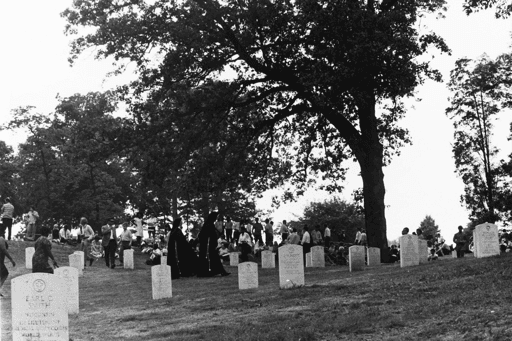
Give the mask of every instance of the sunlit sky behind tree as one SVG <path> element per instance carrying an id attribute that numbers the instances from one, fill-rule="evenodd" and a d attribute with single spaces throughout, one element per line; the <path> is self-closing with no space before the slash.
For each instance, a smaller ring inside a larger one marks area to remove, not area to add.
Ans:
<path id="1" fill-rule="evenodd" d="M 461 57 L 476 58 L 485 53 L 491 58 L 512 51 L 512 19 L 495 19 L 493 11 L 480 12 L 467 17 L 462 10 L 462 0 L 450 0 L 446 19 L 425 18 L 419 23 L 421 32 L 432 30 L 444 38 L 452 51 L 452 56 L 440 55 L 433 50 L 432 65 L 440 70 L 444 78 L 444 83 L 427 82 L 417 89 L 417 97 L 408 101 L 408 114 L 401 124 L 410 131 L 413 144 L 402 149 L 401 155 L 394 158 L 390 166 L 384 169 L 385 175 L 388 235 L 388 240 L 396 239 L 405 225 L 415 230 L 426 215 L 431 215 L 439 226 L 443 235 L 449 240 L 456 231 L 458 225 L 466 225 L 468 221 L 466 210 L 460 205 L 460 196 L 463 192 L 463 182 L 455 176 L 451 147 L 454 129 L 445 112 L 450 94 L 445 86 L 456 60 Z M 2 49 L 0 56 L 0 125 L 9 120 L 10 110 L 20 106 L 33 105 L 41 113 L 51 113 L 57 104 L 57 96 L 63 97 L 91 91 L 104 91 L 125 83 L 134 76 L 130 73 L 114 78 L 105 77 L 113 69 L 110 61 L 95 61 L 92 52 L 83 53 L 72 68 L 67 61 L 70 37 L 63 35 L 65 22 L 60 16 L 61 12 L 72 4 L 72 0 L 26 0 L 5 2 L 0 15 L 0 42 Z M 328 197 L 327 193 L 310 190 L 298 202 L 283 205 L 271 215 L 274 221 L 291 220 L 302 213 L 304 207 L 308 202 L 323 200 Z M 501 158 L 506 158 L 512 150 L 512 143 L 506 140 L 510 133 L 510 112 L 503 112 L 495 128 L 493 143 L 502 150 Z M 362 186 L 362 182 L 358 177 L 358 164 L 354 163 L 345 185 L 344 198 L 351 199 L 352 191 Z M 16 134 L 1 132 L 0 138 L 14 147 L 26 138 L 22 132 Z M 270 209 L 270 198 L 275 192 L 266 195 L 258 203 L 260 209 Z"/>

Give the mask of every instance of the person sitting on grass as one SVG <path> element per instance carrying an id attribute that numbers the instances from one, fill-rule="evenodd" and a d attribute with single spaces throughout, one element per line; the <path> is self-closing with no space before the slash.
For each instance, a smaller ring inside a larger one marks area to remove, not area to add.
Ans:
<path id="1" fill-rule="evenodd" d="M 103 248 L 101 244 L 100 238 L 97 234 L 94 238 L 94 239 L 91 244 L 91 256 L 97 260 L 103 257 Z"/>
<path id="2" fill-rule="evenodd" d="M 153 250 L 151 253 L 149 258 L 146 262 L 147 265 L 160 265 L 161 263 L 161 259 L 162 253 L 160 249 L 159 248 L 157 243 L 156 242 L 153 246 Z"/>
<path id="3" fill-rule="evenodd" d="M 391 263 L 395 263 L 399 261 L 400 261 L 399 252 L 396 245 L 393 244 L 389 252 L 389 258 Z"/>
<path id="4" fill-rule="evenodd" d="M 70 231 L 67 225 L 63 225 L 59 232 L 60 242 L 62 244 L 70 244 L 71 246 L 71 236 Z"/>
<path id="5" fill-rule="evenodd" d="M 228 248 L 228 242 L 224 242 L 219 249 L 219 255 L 222 261 L 229 261 L 229 254 L 230 252 Z"/>

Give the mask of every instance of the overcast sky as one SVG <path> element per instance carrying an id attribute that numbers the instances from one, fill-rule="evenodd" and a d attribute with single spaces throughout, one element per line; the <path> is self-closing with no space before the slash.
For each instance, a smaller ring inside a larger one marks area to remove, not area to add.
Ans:
<path id="1" fill-rule="evenodd" d="M 66 97 L 78 93 L 107 90 L 118 84 L 126 82 L 130 75 L 114 79 L 104 77 L 112 69 L 109 62 L 95 61 L 91 53 L 83 54 L 73 68 L 68 65 L 69 38 L 63 35 L 65 23 L 59 13 L 71 5 L 71 0 L 22 0 L 4 2 L 0 14 L 0 42 L 2 49 L 0 56 L 0 124 L 10 119 L 10 110 L 20 106 L 33 105 L 42 113 L 52 112 L 57 103 L 56 96 Z M 460 196 L 463 192 L 463 184 L 455 175 L 451 147 L 453 139 L 453 127 L 444 112 L 448 104 L 449 93 L 444 83 L 436 83 L 429 81 L 418 89 L 417 101 L 408 101 L 408 115 L 401 123 L 409 129 L 414 145 L 403 148 L 401 156 L 395 158 L 385 170 L 388 239 L 396 239 L 405 225 L 415 230 L 427 214 L 432 216 L 440 227 L 443 235 L 450 240 L 458 225 L 464 225 L 468 222 L 467 213 L 460 205 Z M 510 51 L 512 20 L 496 20 L 491 11 L 476 14 L 468 17 L 463 14 L 461 8 L 462 0 L 449 0 L 450 8 L 444 20 L 424 19 L 421 23 L 422 31 L 432 30 L 443 37 L 453 52 L 451 56 L 437 54 L 431 63 L 443 73 L 446 82 L 449 78 L 449 73 L 457 59 L 462 57 L 477 58 L 484 53 L 493 58 L 502 53 Z M 294 214 L 301 213 L 307 202 L 323 200 L 327 197 L 326 193 L 310 191 L 296 203 L 283 206 L 272 215 L 274 221 L 293 220 Z M 497 126 L 493 142 L 504 151 L 504 156 L 512 151 L 511 144 L 507 139 L 509 132 L 510 112 L 507 112 Z M 355 163 L 342 196 L 349 198 L 353 190 L 362 186 Z M 23 141 L 23 134 L 0 133 L 0 138 L 13 146 Z M 268 208 L 269 194 L 258 202 L 260 208 Z"/>

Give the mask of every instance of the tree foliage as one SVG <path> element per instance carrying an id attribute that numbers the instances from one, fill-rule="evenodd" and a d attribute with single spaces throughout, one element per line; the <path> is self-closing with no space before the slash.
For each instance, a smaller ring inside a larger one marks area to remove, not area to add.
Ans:
<path id="1" fill-rule="evenodd" d="M 358 228 L 365 228 L 364 214 L 362 212 L 362 207 L 354 203 L 347 202 L 335 196 L 322 202 L 312 202 L 304 208 L 303 216 L 299 218 L 299 223 L 303 225 L 306 224 L 311 227 L 315 227 L 317 226 L 323 231 L 325 223 L 330 228 L 333 235 L 344 231 L 347 239 L 347 241 L 353 241 L 355 237 Z"/>
<path id="2" fill-rule="evenodd" d="M 509 178 L 504 176 L 502 165 L 497 159 L 498 149 L 492 144 L 493 126 L 498 116 L 504 108 L 510 107 L 512 96 L 510 79 L 512 68 L 509 56 L 504 55 L 495 60 L 489 60 L 485 56 L 478 60 L 460 59 L 456 62 L 456 67 L 451 73 L 451 79 L 448 86 L 452 94 L 450 107 L 445 110 L 453 123 L 455 129 L 453 149 L 456 171 L 463 181 L 465 186 L 465 193 L 460 199 L 470 211 L 470 219 L 479 222 L 493 222 L 503 219 L 502 213 L 510 210 L 502 204 L 508 185 Z"/>
<path id="3" fill-rule="evenodd" d="M 465 11 L 468 15 L 475 11 L 484 10 L 491 8 L 495 8 L 496 12 L 495 13 L 496 18 L 508 18 L 512 12 L 512 0 L 465 0 L 463 7 Z"/>
<path id="4" fill-rule="evenodd" d="M 404 112 L 401 98 L 412 95 L 415 88 L 426 76 L 439 80 L 439 74 L 418 58 L 432 46 L 448 51 L 443 39 L 432 33 L 420 36 L 414 27 L 423 14 L 444 9 L 444 0 L 386 1 L 325 0 L 275 1 L 270 0 L 186 1 L 131 1 L 80 0 L 62 14 L 68 22 L 67 34 L 78 35 L 72 46 L 71 61 L 86 49 L 94 47 L 99 58 L 112 56 L 118 62 L 129 61 L 137 63 L 140 79 L 133 84 L 135 100 L 141 102 L 170 103 L 177 88 L 187 87 L 201 92 L 213 82 L 222 82 L 227 90 L 214 107 L 227 107 L 219 124 L 229 131 L 234 127 L 242 128 L 243 136 L 254 137 L 248 141 L 261 147 L 261 140 L 272 146 L 264 156 L 269 163 L 276 153 L 281 160 L 291 160 L 289 177 L 300 195 L 311 182 L 311 174 L 330 179 L 327 190 L 339 190 L 346 171 L 345 160 L 356 159 L 361 168 L 366 222 L 370 245 L 386 247 L 386 224 L 384 212 L 384 186 L 382 168 L 408 139 L 407 131 L 397 125 Z M 79 34 L 83 27 L 93 27 L 92 33 Z"/>
<path id="5" fill-rule="evenodd" d="M 421 222 L 419 227 L 422 231 L 423 236 L 424 236 L 427 241 L 431 241 L 435 237 L 437 233 L 441 233 L 438 225 L 436 225 L 435 221 L 430 215 L 426 215 L 424 219 Z"/>

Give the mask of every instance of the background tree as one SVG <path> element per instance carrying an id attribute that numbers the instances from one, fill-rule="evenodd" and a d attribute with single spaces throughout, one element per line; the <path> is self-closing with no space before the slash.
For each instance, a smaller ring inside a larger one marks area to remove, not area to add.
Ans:
<path id="1" fill-rule="evenodd" d="M 16 215 L 19 215 L 18 198 L 17 191 L 18 193 L 18 173 L 19 165 L 17 165 L 14 153 L 12 148 L 5 143 L 4 141 L 0 141 L 0 190 L 1 196 L 0 200 L 2 203 L 4 199 L 8 197 L 11 198 L 11 201 L 15 207 Z"/>
<path id="2" fill-rule="evenodd" d="M 456 171 L 463 181 L 465 186 L 465 193 L 460 199 L 470 211 L 470 219 L 477 223 L 486 222 L 495 222 L 502 219 L 502 212 L 507 209 L 500 202 L 508 178 L 504 176 L 501 166 L 497 159 L 498 149 L 491 144 L 493 124 L 503 108 L 509 106 L 512 98 L 509 81 L 511 66 L 509 58 L 500 57 L 495 61 L 488 60 L 484 55 L 480 60 L 460 59 L 456 62 L 456 67 L 451 73 L 451 79 L 448 86 L 453 95 L 450 99 L 451 104 L 445 111 L 453 122 L 455 132 L 453 149 Z"/>
<path id="3" fill-rule="evenodd" d="M 421 222 L 419 227 L 422 231 L 422 233 L 427 241 L 429 241 L 433 240 L 436 234 L 441 232 L 438 225 L 436 225 L 435 221 L 430 215 L 426 215 L 426 216 Z"/>
<path id="4" fill-rule="evenodd" d="M 370 245 L 384 248 L 387 244 L 384 196 L 383 166 L 402 144 L 408 141 L 407 132 L 396 124 L 404 114 L 401 98 L 411 95 L 424 76 L 439 80 L 439 75 L 418 58 L 432 46 L 448 51 L 442 39 L 434 34 L 420 36 L 414 27 L 423 14 L 443 9 L 444 0 L 389 1 L 314 1 L 276 2 L 268 0 L 190 1 L 177 2 L 132 0 L 119 3 L 88 1 L 77 2 L 62 14 L 68 22 L 67 34 L 75 34 L 84 26 L 94 26 L 94 32 L 80 36 L 73 43 L 71 60 L 90 47 L 96 48 L 98 57 L 113 56 L 117 61 L 132 60 L 139 66 L 140 80 L 133 85 L 138 93 L 160 88 L 163 94 L 179 83 L 195 88 L 217 78 L 220 72 L 229 71 L 229 78 L 225 82 L 236 96 L 230 98 L 232 108 L 253 107 L 245 117 L 246 127 L 253 127 L 245 134 L 270 141 L 282 158 L 294 159 L 290 177 L 299 194 L 310 184 L 312 174 L 331 179 L 328 190 L 339 190 L 345 171 L 344 160 L 356 159 L 361 169 L 366 223 Z M 161 56 L 159 63 L 155 63 L 155 55 Z"/>
<path id="5" fill-rule="evenodd" d="M 333 236 L 337 236 L 342 230 L 345 231 L 346 237 L 348 242 L 355 240 L 355 236 L 358 228 L 364 228 L 364 214 L 361 206 L 355 203 L 350 203 L 343 200 L 335 196 L 322 202 L 312 202 L 304 208 L 303 216 L 299 218 L 298 223 L 301 228 L 305 223 L 310 227 L 318 226 L 323 233 L 324 228 L 324 224 L 327 224 L 331 230 Z"/>
<path id="6" fill-rule="evenodd" d="M 494 8 L 496 10 L 495 14 L 497 18 L 508 18 L 512 12 L 512 0 L 465 0 L 463 6 L 465 11 L 468 15 L 474 12 L 474 11 L 478 11 L 482 9 Z"/>

